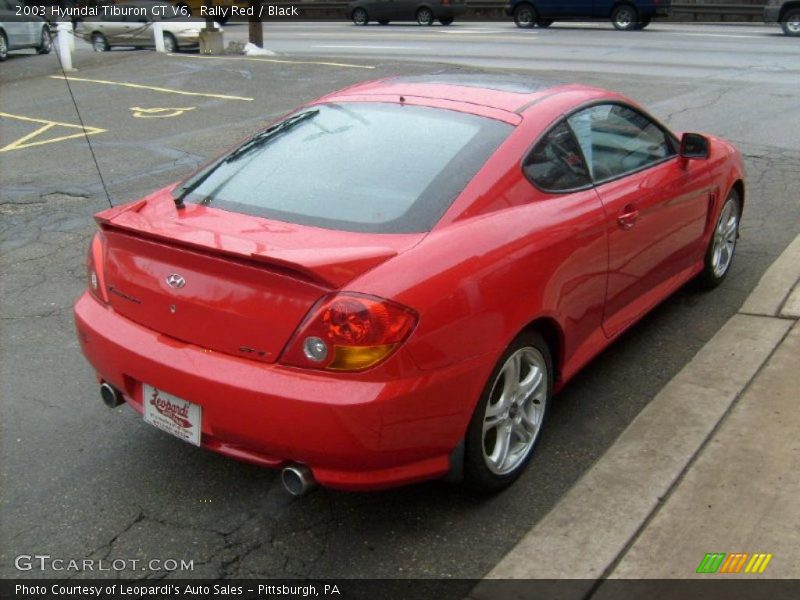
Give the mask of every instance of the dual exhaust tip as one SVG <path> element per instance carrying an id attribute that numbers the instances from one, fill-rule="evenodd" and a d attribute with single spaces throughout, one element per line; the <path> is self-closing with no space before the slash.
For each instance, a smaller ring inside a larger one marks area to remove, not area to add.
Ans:
<path id="1" fill-rule="evenodd" d="M 109 383 L 103 382 L 100 387 L 100 392 L 101 398 L 105 405 L 110 408 L 114 408 L 124 403 L 124 400 L 120 391 Z"/>
<path id="2" fill-rule="evenodd" d="M 295 464 L 283 468 L 281 472 L 281 480 L 286 491 L 293 496 L 302 496 L 309 492 L 318 485 L 311 471 L 306 465 Z"/>
<path id="3" fill-rule="evenodd" d="M 294 496 L 300 496 L 304 495 L 316 487 L 317 483 L 315 480 L 311 471 L 307 466 L 299 464 L 293 464 L 282 469 L 281 474 L 281 480 L 283 485 L 287 492 Z M 121 392 L 116 388 L 107 382 L 103 382 L 100 387 L 100 393 L 103 403 L 110 408 L 115 408 L 121 405 L 125 402 Z"/>

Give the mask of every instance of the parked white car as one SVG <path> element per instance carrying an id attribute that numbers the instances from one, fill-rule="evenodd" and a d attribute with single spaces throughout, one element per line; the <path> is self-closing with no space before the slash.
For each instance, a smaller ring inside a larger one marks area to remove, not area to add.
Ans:
<path id="1" fill-rule="evenodd" d="M 0 61 L 5 61 L 10 51 L 22 49 L 35 49 L 41 54 L 46 54 L 51 51 L 52 45 L 50 29 L 46 21 L 37 17 L 18 15 L 20 3 L 10 0 L 0 0 Z"/>
<path id="2" fill-rule="evenodd" d="M 199 46 L 199 34 L 204 24 L 200 21 L 192 21 L 179 13 L 175 14 L 172 4 L 141 1 L 137 2 L 118 2 L 116 6 L 125 7 L 143 6 L 148 14 L 138 16 L 120 11 L 123 14 L 109 14 L 91 21 L 85 21 L 78 24 L 76 33 L 91 43 L 95 51 L 103 52 L 115 47 L 125 46 L 129 47 L 150 48 L 156 47 L 153 29 L 154 20 L 158 20 L 162 26 L 165 50 L 169 53 Z M 163 10 L 152 10 L 158 6 Z"/>

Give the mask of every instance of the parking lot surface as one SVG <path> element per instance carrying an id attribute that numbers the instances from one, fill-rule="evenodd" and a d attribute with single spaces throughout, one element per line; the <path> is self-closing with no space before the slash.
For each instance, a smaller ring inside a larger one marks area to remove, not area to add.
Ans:
<path id="1" fill-rule="evenodd" d="M 12 564 L 16 554 L 45 553 L 66 558 L 193 559 L 193 572 L 135 571 L 121 574 L 138 577 L 481 577 L 549 510 L 661 388 L 739 307 L 766 267 L 799 231 L 800 137 L 779 113 L 797 109 L 797 82 L 733 82 L 575 71 L 541 72 L 536 77 L 601 85 L 630 95 L 678 130 L 707 131 L 731 138 L 743 151 L 749 180 L 738 256 L 729 279 L 716 291 L 704 294 L 688 289 L 678 292 L 578 375 L 557 398 L 530 469 L 512 488 L 495 497 L 475 497 L 456 486 L 435 482 L 380 493 L 354 494 L 321 489 L 297 499 L 283 491 L 276 472 L 240 463 L 187 445 L 153 428 L 126 406 L 110 410 L 101 405 L 95 377 L 79 352 L 70 307 L 85 286 L 84 254 L 94 226 L 90 215 L 108 205 L 94 159 L 114 205 L 132 200 L 178 179 L 225 148 L 301 102 L 352 83 L 381 76 L 458 69 L 450 64 L 400 62 L 394 58 L 282 56 L 273 61 L 120 51 L 101 55 L 83 53 L 78 72 L 61 74 L 55 56 L 28 56 L 11 59 L 0 74 L 0 270 L 0 381 L 1 577 L 24 577 Z"/>

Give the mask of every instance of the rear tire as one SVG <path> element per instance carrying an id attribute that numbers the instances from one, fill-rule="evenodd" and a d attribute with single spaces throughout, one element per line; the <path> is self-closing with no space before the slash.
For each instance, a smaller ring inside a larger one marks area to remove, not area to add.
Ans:
<path id="1" fill-rule="evenodd" d="M 467 485 L 480 492 L 491 493 L 504 489 L 519 477 L 531 459 L 543 425 L 553 388 L 553 371 L 550 351 L 544 339 L 537 332 L 524 332 L 517 337 L 499 359 L 478 401 L 467 431 L 464 458 L 464 478 Z"/>
<path id="2" fill-rule="evenodd" d="M 109 51 L 110 47 L 106 38 L 102 33 L 96 32 L 91 37 L 93 49 L 96 52 L 104 52 Z"/>
<path id="3" fill-rule="evenodd" d="M 792 36 L 800 36 L 800 9 L 788 9 L 781 22 L 782 29 L 785 35 Z"/>
<path id="4" fill-rule="evenodd" d="M 42 27 L 40 45 L 37 49 L 38 54 L 46 55 L 50 53 L 52 48 L 52 40 L 49 28 L 46 26 Z"/>
<path id="5" fill-rule="evenodd" d="M 360 26 L 366 26 L 369 22 L 369 18 L 367 12 L 364 8 L 359 7 L 354 9 L 351 16 L 354 24 Z"/>
<path id="6" fill-rule="evenodd" d="M 736 190 L 731 190 L 721 210 L 713 231 L 705 256 L 703 271 L 697 276 L 697 282 L 701 288 L 709 290 L 717 287 L 726 277 L 730 270 L 733 260 L 738 237 L 741 214 L 741 200 Z"/>
<path id="7" fill-rule="evenodd" d="M 0 31 L 0 62 L 7 60 L 8 56 L 8 44 L 5 32 Z"/>
<path id="8" fill-rule="evenodd" d="M 391 22 L 388 20 L 384 19 L 380 19 L 379 21 L 378 19 L 378 24 L 384 26 L 389 24 Z"/>
<path id="9" fill-rule="evenodd" d="M 451 17 L 446 17 L 448 18 L 443 18 L 439 19 L 439 22 L 444 26 L 448 26 L 452 24 L 455 18 Z"/>
<path id="10" fill-rule="evenodd" d="M 646 17 L 641 19 L 641 21 L 637 24 L 636 28 L 637 30 L 641 30 L 645 28 L 649 25 L 651 21 L 651 17 Z"/>
<path id="11" fill-rule="evenodd" d="M 433 12 L 430 8 L 426 7 L 421 7 L 416 14 L 416 19 L 419 25 L 424 26 L 431 26 L 434 21 L 434 16 Z"/>
<path id="12" fill-rule="evenodd" d="M 639 23 L 639 17 L 637 9 L 633 5 L 627 4 L 619 4 L 613 9 L 611 17 L 611 22 L 616 29 L 622 31 L 631 31 L 636 29 Z"/>
<path id="13" fill-rule="evenodd" d="M 522 4 L 517 7 L 514 12 L 514 21 L 517 27 L 522 28 L 532 28 L 537 21 L 537 17 L 536 10 L 530 4 Z"/>
<path id="14" fill-rule="evenodd" d="M 551 19 L 538 19 L 536 23 L 537 27 L 540 28 L 547 28 L 551 26 L 555 20 Z"/>

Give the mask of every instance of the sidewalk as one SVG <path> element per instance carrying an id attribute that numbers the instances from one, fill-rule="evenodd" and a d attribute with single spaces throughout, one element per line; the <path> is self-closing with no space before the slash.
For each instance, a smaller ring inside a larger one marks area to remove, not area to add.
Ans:
<path id="1" fill-rule="evenodd" d="M 800 345 L 800 235 L 766 272 L 743 306 L 643 410 L 606 453 L 488 575 L 486 579 L 584 579 L 579 595 L 593 594 L 602 579 L 800 578 Z M 713 573 L 696 573 L 707 553 L 726 553 Z M 762 573 L 744 573 L 754 554 L 773 554 Z M 477 600 L 483 598 L 480 584 L 470 596 Z M 730 554 L 748 553 L 734 561 Z"/>

